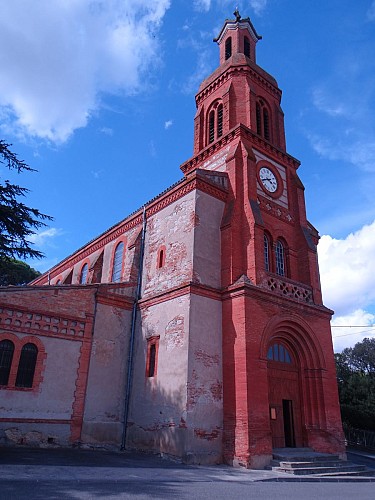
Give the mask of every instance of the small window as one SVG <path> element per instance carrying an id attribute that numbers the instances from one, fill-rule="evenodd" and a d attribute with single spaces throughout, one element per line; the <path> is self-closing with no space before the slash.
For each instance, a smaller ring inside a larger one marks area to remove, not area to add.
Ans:
<path id="1" fill-rule="evenodd" d="M 266 106 L 265 102 L 260 98 L 256 105 L 256 126 L 257 134 L 261 136 L 265 139 L 269 141 L 271 139 L 270 116 L 269 110 Z"/>
<path id="2" fill-rule="evenodd" d="M 116 247 L 114 255 L 113 265 L 112 272 L 112 277 L 111 281 L 114 282 L 119 282 L 121 279 L 123 261 L 124 247 L 124 243 L 120 242 Z"/>
<path id="3" fill-rule="evenodd" d="M 88 272 L 88 265 L 89 264 L 85 263 L 82 268 L 81 271 L 80 280 L 80 284 L 86 284 L 87 280 Z"/>
<path id="4" fill-rule="evenodd" d="M 281 276 L 285 276 L 285 253 L 284 246 L 280 240 L 278 240 L 276 244 L 276 273 Z"/>
<path id="5" fill-rule="evenodd" d="M 261 110 L 260 105 L 258 102 L 256 105 L 256 119 L 257 133 L 258 135 L 262 135 L 262 131 L 261 114 Z"/>
<path id="6" fill-rule="evenodd" d="M 163 267 L 164 266 L 165 258 L 165 249 L 163 248 L 161 248 L 158 253 L 158 257 L 157 266 L 159 269 Z"/>
<path id="7" fill-rule="evenodd" d="M 250 42 L 248 38 L 249 37 L 244 37 L 244 55 L 250 58 Z"/>
<path id="8" fill-rule="evenodd" d="M 11 366 L 14 352 L 14 343 L 8 340 L 4 340 L 0 342 L 0 385 L 6 385 L 8 384 Z"/>
<path id="9" fill-rule="evenodd" d="M 159 342 L 159 337 L 153 337 L 147 340 L 147 348 L 146 371 L 146 376 L 150 378 L 155 377 L 157 373 L 158 350 Z"/>
<path id="10" fill-rule="evenodd" d="M 27 343 L 22 347 L 20 359 L 17 373 L 16 382 L 16 387 L 32 388 L 33 383 L 35 370 L 38 352 L 36 345 L 31 343 Z"/>
<path id="11" fill-rule="evenodd" d="M 226 41 L 225 44 L 225 60 L 229 59 L 231 57 L 232 53 L 232 40 L 230 36 Z"/>
<path id="12" fill-rule="evenodd" d="M 263 115 L 264 133 L 264 137 L 267 141 L 268 140 L 270 139 L 269 122 L 269 116 L 268 111 L 265 107 L 263 110 Z"/>
<path id="13" fill-rule="evenodd" d="M 269 253 L 270 247 L 268 235 L 264 234 L 264 263 L 265 269 L 268 273 L 270 270 L 270 257 Z"/>
<path id="14" fill-rule="evenodd" d="M 291 358 L 291 356 L 288 350 L 281 344 L 274 343 L 269 349 L 267 355 L 267 359 L 270 360 L 290 364 L 292 363 Z"/>

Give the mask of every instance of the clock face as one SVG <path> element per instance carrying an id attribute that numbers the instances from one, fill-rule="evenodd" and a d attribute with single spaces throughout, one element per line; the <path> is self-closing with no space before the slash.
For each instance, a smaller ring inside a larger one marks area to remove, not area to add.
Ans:
<path id="1" fill-rule="evenodd" d="M 266 167 L 262 167 L 259 171 L 259 178 L 261 182 L 263 187 L 269 192 L 271 193 L 275 193 L 277 191 L 278 187 L 278 183 L 277 179 L 275 175 L 270 169 Z"/>

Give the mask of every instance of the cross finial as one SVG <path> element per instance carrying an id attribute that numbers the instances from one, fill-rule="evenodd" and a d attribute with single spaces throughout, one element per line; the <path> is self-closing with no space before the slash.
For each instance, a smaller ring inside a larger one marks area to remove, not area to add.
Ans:
<path id="1" fill-rule="evenodd" d="M 238 23 L 241 19 L 241 16 L 238 10 L 238 8 L 237 6 L 234 12 L 235 18 L 236 16 L 236 20 Z"/>

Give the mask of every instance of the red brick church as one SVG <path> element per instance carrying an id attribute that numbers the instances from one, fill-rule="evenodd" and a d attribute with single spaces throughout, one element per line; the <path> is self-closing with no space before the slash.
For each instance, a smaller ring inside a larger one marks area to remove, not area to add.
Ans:
<path id="1" fill-rule="evenodd" d="M 281 92 L 275 79 L 256 64 L 256 45 L 260 38 L 249 18 L 243 19 L 236 10 L 234 20 L 226 20 L 216 40 L 220 53 L 220 65 L 201 85 L 196 96 L 193 156 L 182 165 L 183 178 L 119 223 L 72 254 L 28 286 L 0 289 L 0 443 L 51 446 L 106 446 L 154 451 L 179 458 L 188 463 L 226 463 L 259 469 L 269 463 L 273 448 L 309 446 L 316 451 L 344 454 L 344 441 L 340 416 L 330 326 L 332 312 L 322 304 L 317 255 L 318 233 L 306 218 L 303 184 L 296 173 L 300 163 L 286 152 Z"/>

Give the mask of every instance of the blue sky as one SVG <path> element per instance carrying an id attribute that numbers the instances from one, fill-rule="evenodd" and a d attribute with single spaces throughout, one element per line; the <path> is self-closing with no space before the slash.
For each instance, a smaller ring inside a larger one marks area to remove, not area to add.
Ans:
<path id="1" fill-rule="evenodd" d="M 375 205 L 373 196 L 375 185 L 375 0 L 254 0 L 231 2 L 220 0 L 41 0 L 37 2 L 13 1 L 0 3 L 0 134 L 24 160 L 39 172 L 19 176 L 18 181 L 29 188 L 28 203 L 53 216 L 54 222 L 34 238 L 36 247 L 46 254 L 45 260 L 29 262 L 34 268 L 44 271 L 130 213 L 180 178 L 179 165 L 192 155 L 195 106 L 194 97 L 200 82 L 218 66 L 218 47 L 211 41 L 219 32 L 225 18 L 232 18 L 236 4 L 243 17 L 250 16 L 262 39 L 257 46 L 257 63 L 278 79 L 283 95 L 288 152 L 301 161 L 300 176 L 305 185 L 308 217 L 322 235 L 319 254 L 325 304 L 337 311 L 333 325 L 372 325 L 375 321 Z M 337 351 L 374 333 L 370 328 L 333 328 Z M 0 177 L 11 176 L 0 166 Z"/>

